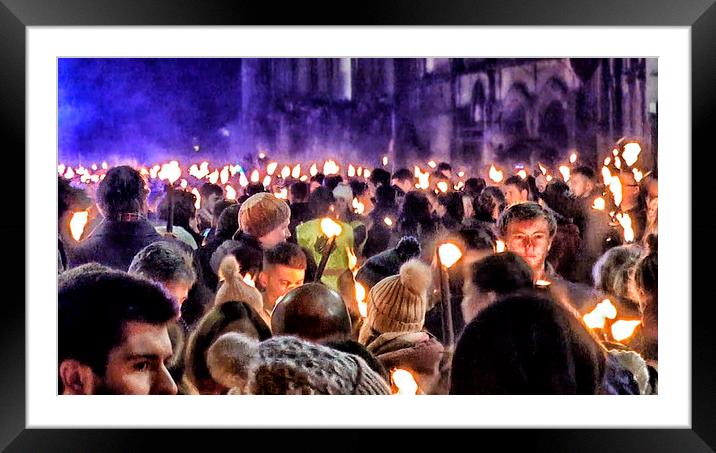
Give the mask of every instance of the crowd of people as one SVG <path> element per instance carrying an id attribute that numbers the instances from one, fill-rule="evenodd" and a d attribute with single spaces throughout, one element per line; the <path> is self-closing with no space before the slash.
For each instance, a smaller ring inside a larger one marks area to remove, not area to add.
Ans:
<path id="1" fill-rule="evenodd" d="M 431 171 L 428 187 L 420 185 L 411 169 L 373 168 L 368 179 L 317 173 L 308 180 L 287 179 L 287 201 L 252 182 L 233 201 L 221 186 L 206 181 L 199 189 L 200 201 L 191 191 L 175 188 L 152 205 L 147 177 L 131 166 L 110 167 L 90 196 L 59 177 L 58 293 L 58 394 L 657 394 L 657 328 L 657 212 L 658 186 L 655 172 L 638 179 L 625 167 L 610 177 L 618 179 L 620 191 L 616 201 L 593 168 L 574 165 L 568 178 L 546 177 L 544 170 L 512 175 L 499 182 L 455 174 L 449 163 L 441 162 Z M 77 206 L 91 206 L 99 212 L 78 242 L 67 235 L 67 218 Z M 454 244 L 461 252 L 456 264 L 447 266 L 440 257 L 441 244 Z M 326 232 L 325 219 L 340 227 L 333 233 Z M 630 234 L 619 221 L 628 215 Z M 597 197 L 607 204 L 595 207 Z"/>

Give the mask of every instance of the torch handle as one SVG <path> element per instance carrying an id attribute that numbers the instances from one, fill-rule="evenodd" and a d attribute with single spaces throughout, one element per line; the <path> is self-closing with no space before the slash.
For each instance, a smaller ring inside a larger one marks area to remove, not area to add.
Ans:
<path id="1" fill-rule="evenodd" d="M 174 216 L 173 191 L 173 184 L 169 183 L 167 190 L 168 210 L 168 214 L 166 230 L 169 234 L 173 232 Z"/>
<path id="2" fill-rule="evenodd" d="M 436 253 L 440 276 L 440 290 L 442 310 L 443 337 L 443 341 L 447 349 L 452 350 L 454 345 L 454 329 L 452 315 L 451 299 L 448 275 L 448 270 L 442 263 L 438 254 Z"/>
<path id="3" fill-rule="evenodd" d="M 320 282 L 322 276 L 326 266 L 329 258 L 335 247 L 335 236 L 332 236 L 328 241 L 327 245 L 324 249 L 314 280 L 314 282 Z"/>

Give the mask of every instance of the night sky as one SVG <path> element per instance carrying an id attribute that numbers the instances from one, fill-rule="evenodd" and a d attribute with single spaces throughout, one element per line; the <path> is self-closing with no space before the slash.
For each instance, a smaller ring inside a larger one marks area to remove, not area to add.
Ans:
<path id="1" fill-rule="evenodd" d="M 58 85 L 59 158 L 61 162 L 76 163 L 81 159 L 83 163 L 132 159 L 148 163 L 168 157 L 187 157 L 222 156 L 221 160 L 226 159 L 227 151 L 240 149 L 241 145 L 238 132 L 241 100 L 240 85 L 241 59 L 60 59 L 58 65 Z M 199 154 L 193 149 L 197 143 L 200 147 Z"/>

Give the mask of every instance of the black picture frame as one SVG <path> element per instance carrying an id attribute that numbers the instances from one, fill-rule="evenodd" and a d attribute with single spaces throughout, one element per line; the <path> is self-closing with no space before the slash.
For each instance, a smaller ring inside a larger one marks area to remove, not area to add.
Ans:
<path id="1" fill-rule="evenodd" d="M 395 25 L 668 26 L 691 27 L 692 101 L 692 149 L 699 149 L 698 164 L 692 167 L 693 194 L 692 206 L 709 205 L 711 194 L 708 182 L 713 160 L 710 129 L 712 116 L 716 111 L 716 7 L 713 0 L 605 0 L 601 1 L 573 0 L 544 1 L 492 0 L 442 2 L 417 0 L 387 2 L 367 1 L 345 4 L 327 2 L 276 4 L 268 2 L 235 1 L 190 3 L 185 1 L 33 0 L 0 0 L 0 107 L 4 165 L 25 169 L 25 114 L 26 26 L 195 25 Z M 331 449 L 389 447 L 411 448 L 410 444 L 435 441 L 447 447 L 486 447 L 497 442 L 502 449 L 520 445 L 539 450 L 593 452 L 640 451 L 716 451 L 716 335 L 712 329 L 714 306 L 706 286 L 709 278 L 707 266 L 699 265 L 698 257 L 707 258 L 713 250 L 712 240 L 694 250 L 692 265 L 692 301 L 663 301 L 692 307 L 692 429 L 587 429 L 535 430 L 463 432 L 461 442 L 454 441 L 453 434 L 434 432 L 391 432 L 381 441 L 365 438 L 379 433 L 357 434 L 335 430 L 330 433 L 340 444 L 323 440 L 308 432 L 294 432 L 285 436 L 260 433 L 254 437 L 263 445 L 279 448 L 280 442 L 317 448 L 324 445 Z M 25 369 L 25 285 L 33 277 L 25 273 L 24 260 L 14 258 L 3 274 L 5 282 L 1 334 L 4 360 L 0 393 L 0 446 L 12 451 L 113 451 L 144 450 L 152 440 L 165 449 L 198 443 L 204 447 L 230 445 L 249 448 L 249 440 L 229 429 L 210 433 L 204 430 L 159 431 L 118 429 L 92 430 L 26 429 Z M 26 206 L 24 196 L 15 216 L 0 216 L 0 229 L 8 239 L 23 237 L 26 242 L 24 209 L 38 209 Z M 692 235 L 706 238 L 716 228 L 707 213 L 692 219 Z M 5 240 L 8 256 L 24 256 L 24 241 Z M 24 170 L 6 178 L 11 187 L 26 187 L 26 174 Z M 49 300 L 47 309 L 55 309 Z"/>

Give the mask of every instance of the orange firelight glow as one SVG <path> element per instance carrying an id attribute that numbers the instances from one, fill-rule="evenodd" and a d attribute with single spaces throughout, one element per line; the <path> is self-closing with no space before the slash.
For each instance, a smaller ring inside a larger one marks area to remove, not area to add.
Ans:
<path id="1" fill-rule="evenodd" d="M 85 227 L 88 221 L 88 211 L 79 211 L 72 214 L 69 225 L 72 237 L 75 241 L 79 241 L 81 237 Z"/>
<path id="2" fill-rule="evenodd" d="M 323 218 L 320 223 L 320 227 L 323 233 L 329 238 L 333 237 L 338 236 L 342 233 L 342 226 L 330 218 Z"/>
<path id="3" fill-rule="evenodd" d="M 641 320 L 618 320 L 611 326 L 611 330 L 612 336 L 616 341 L 622 341 L 627 339 L 633 335 L 635 328 L 641 324 Z"/>
<path id="4" fill-rule="evenodd" d="M 440 245 L 438 249 L 438 253 L 441 263 L 447 268 L 451 267 L 462 257 L 462 253 L 460 249 L 453 243 L 448 242 Z"/>
<path id="5" fill-rule="evenodd" d="M 410 372 L 406 370 L 397 368 L 391 372 L 391 380 L 397 389 L 397 395 L 416 395 L 418 391 L 418 386 L 414 378 Z"/>

